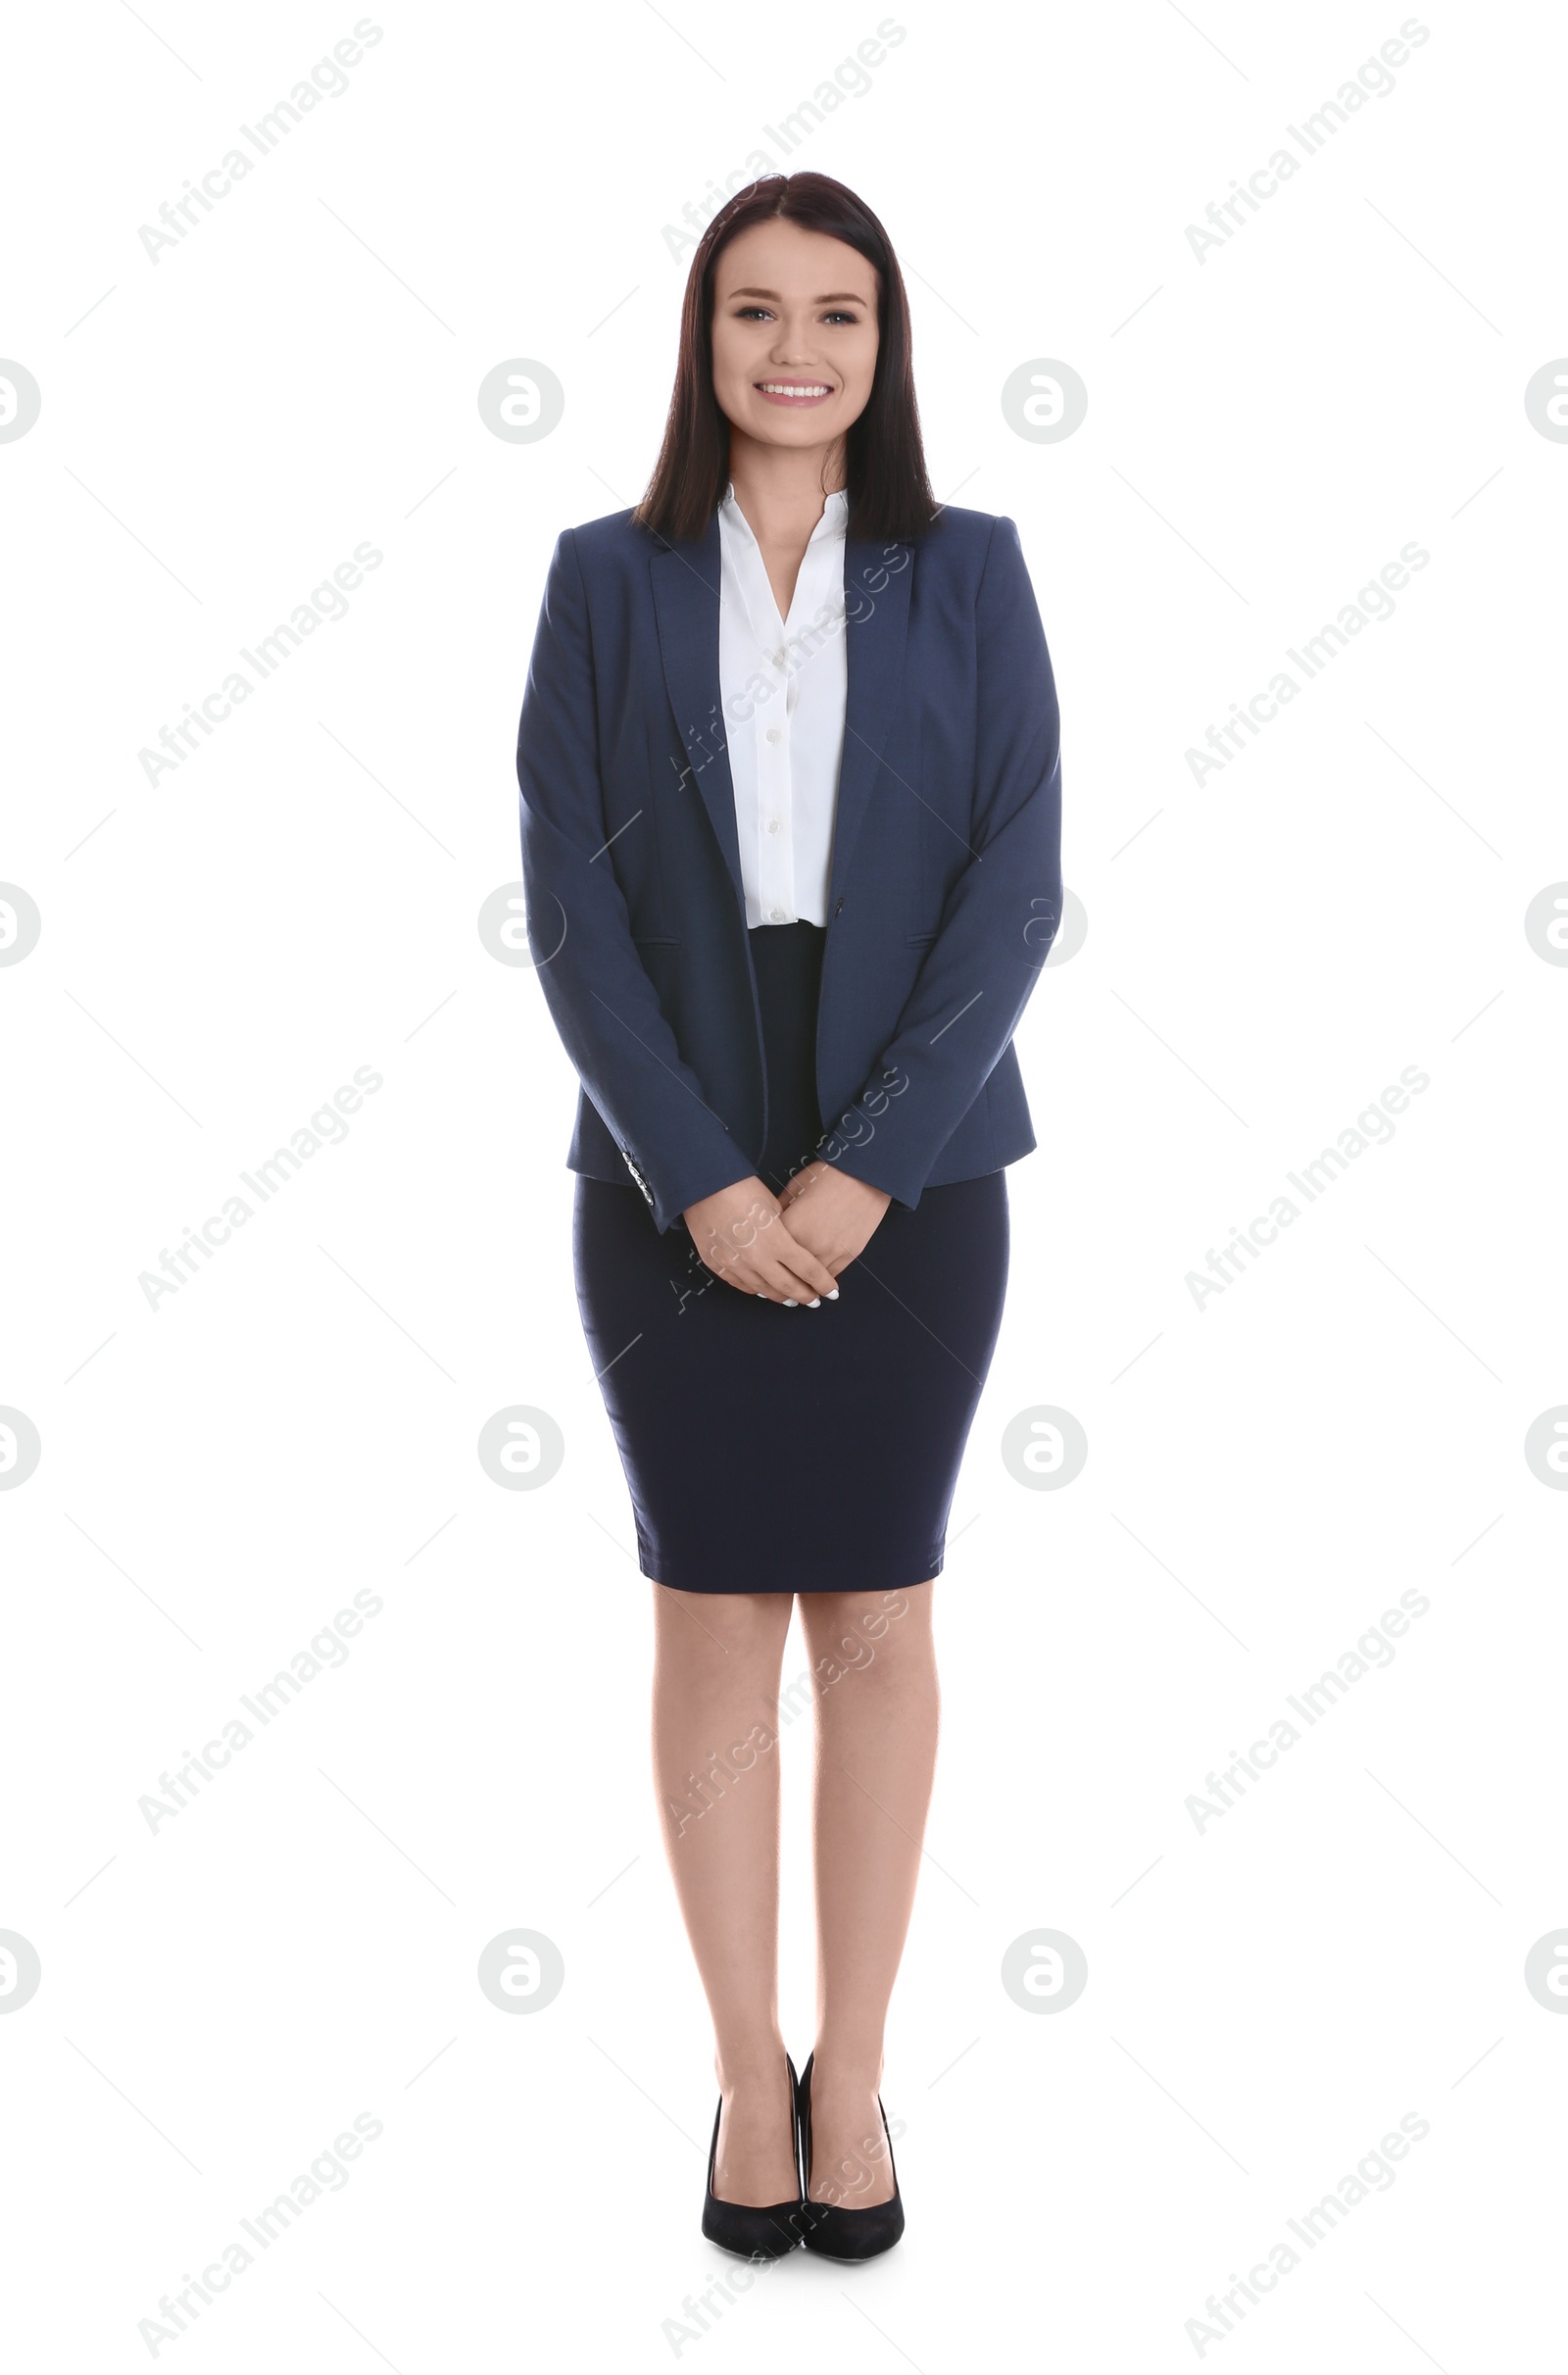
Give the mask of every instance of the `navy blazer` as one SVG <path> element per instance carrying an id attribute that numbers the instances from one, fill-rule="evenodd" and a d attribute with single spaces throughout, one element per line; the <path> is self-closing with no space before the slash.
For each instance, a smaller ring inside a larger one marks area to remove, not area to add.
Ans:
<path id="1" fill-rule="evenodd" d="M 1051 663 L 1016 527 L 1010 519 L 948 506 L 914 544 L 857 540 L 851 516 L 845 553 L 848 694 L 815 1046 L 824 1159 L 913 1207 L 926 1187 L 993 1172 L 1036 1146 L 1011 1035 L 1060 921 L 1058 715 Z M 701 542 L 669 545 L 622 512 L 563 532 L 552 561 L 523 701 L 517 752 L 528 937 L 549 1009 L 583 1087 L 567 1165 L 595 1179 L 635 1178 L 663 1231 L 694 1202 L 753 1173 L 765 1139 L 767 1088 L 719 695 L 720 539 L 716 510 Z"/>

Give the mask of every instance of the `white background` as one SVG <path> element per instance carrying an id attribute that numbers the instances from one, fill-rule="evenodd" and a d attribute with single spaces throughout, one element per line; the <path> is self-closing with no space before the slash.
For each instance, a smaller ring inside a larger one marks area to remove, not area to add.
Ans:
<path id="1" fill-rule="evenodd" d="M 558 530 L 636 500 L 658 447 L 684 274 L 662 232 L 875 32 L 875 9 L 376 7 L 383 35 L 325 102 L 155 265 L 137 235 L 349 33 L 354 10 L 100 5 L 13 24 L 0 157 L 13 258 L 0 345 L 43 389 L 37 426 L 1 450 L 9 704 L 0 874 L 38 904 L 39 946 L 0 977 L 10 1145 L 1 1400 L 40 1429 L 38 1470 L 1 1502 L 8 1851 L 0 1918 L 42 1957 L 39 1992 L 1 2026 L 16 2363 L 128 2370 L 149 2356 L 137 2327 L 364 2111 L 385 2132 L 160 2358 L 218 2369 L 534 2366 L 956 2369 L 987 2359 L 1155 2371 L 1204 2354 L 1184 2328 L 1410 2112 L 1431 2133 L 1206 2358 L 1273 2370 L 1523 2366 L 1557 2324 L 1565 2021 L 1526 1992 L 1526 1951 L 1566 1920 L 1561 1845 L 1562 1538 L 1568 1506 L 1524 1460 L 1526 1427 L 1562 1402 L 1562 970 L 1529 947 L 1525 908 L 1566 874 L 1559 720 L 1565 449 L 1529 423 L 1525 383 L 1568 346 L 1560 241 L 1562 26 L 1544 9 L 1437 7 L 1395 81 L 1202 263 L 1184 234 L 1397 32 L 1399 7 L 897 10 L 906 36 L 789 160 L 847 178 L 884 219 L 909 277 L 921 406 L 938 494 L 1017 520 L 1052 645 L 1064 717 L 1065 869 L 1089 937 L 1042 981 L 1018 1037 L 1042 1150 L 1014 1170 L 1011 1296 L 937 1589 L 946 1722 L 927 1865 L 888 2043 L 907 2239 L 861 2270 L 793 2257 L 684 2343 L 663 2328 L 727 2263 L 697 2229 L 713 2090 L 706 2015 L 662 1867 L 647 1767 L 649 1596 L 569 1279 L 569 1077 L 534 980 L 480 946 L 479 906 L 518 872 L 513 740 L 545 568 Z M 385 1602 L 356 1643 L 182 1811 L 151 1831 L 137 1804 L 361 1590 Z M 1413 539 L 1430 565 L 1239 757 L 1198 784 L 1184 756 Z M 137 1282 L 363 1064 L 385 1083 L 330 1145 L 156 1311 Z M 150 784 L 137 757 L 365 540 L 384 564 L 194 755 Z M 1410 1589 L 1430 1609 L 1238 1806 L 1200 1832 L 1184 1803 Z M 1431 1086 L 1242 1277 L 1200 1310 L 1185 1279 L 1411 1064 Z M 811 2021 L 804 1718 L 787 1733 L 786 2037 L 801 2061 Z M 544 2011 L 508 2018 L 475 1983 L 480 1949 L 514 1923 L 557 1942 L 567 1981 Z M 567 1452 L 545 1490 L 503 1492 L 475 1457 L 484 1420 L 516 1403 L 550 1411 Z M 1004 1950 L 1042 1925 L 1082 1945 L 1090 1984 L 1068 2011 L 1031 2016 L 1000 1985 Z M 479 419 L 480 379 L 509 357 L 546 361 L 567 392 L 554 435 L 505 444 Z M 1073 437 L 1030 444 L 1003 420 L 1002 382 L 1031 358 L 1067 360 L 1091 393 Z M 1077 1415 L 1091 1451 L 1069 1488 L 1027 1491 L 1000 1460 L 1007 1420 L 1045 1404 Z"/>

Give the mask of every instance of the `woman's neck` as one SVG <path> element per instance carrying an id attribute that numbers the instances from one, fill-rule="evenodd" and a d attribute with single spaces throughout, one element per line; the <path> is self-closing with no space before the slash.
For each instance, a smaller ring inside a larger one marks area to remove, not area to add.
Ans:
<path id="1" fill-rule="evenodd" d="M 823 515 L 827 494 L 843 489 L 846 480 L 844 441 L 841 437 L 828 445 L 799 449 L 761 443 L 732 429 L 728 469 L 737 503 L 760 545 L 803 550 Z"/>

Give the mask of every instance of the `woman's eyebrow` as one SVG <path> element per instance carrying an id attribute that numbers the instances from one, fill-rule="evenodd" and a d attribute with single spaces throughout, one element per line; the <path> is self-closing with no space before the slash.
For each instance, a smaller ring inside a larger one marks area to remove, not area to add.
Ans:
<path id="1" fill-rule="evenodd" d="M 865 296 L 855 292 L 835 292 L 813 298 L 811 302 L 818 305 L 846 301 L 864 304 L 870 302 Z M 740 288 L 730 292 L 730 297 L 759 297 L 774 302 L 783 302 L 778 291 L 757 288 Z"/>

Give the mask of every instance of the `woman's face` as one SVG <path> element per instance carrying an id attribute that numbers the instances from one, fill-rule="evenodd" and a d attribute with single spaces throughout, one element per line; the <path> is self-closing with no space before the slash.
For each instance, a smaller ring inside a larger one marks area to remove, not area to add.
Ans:
<path id="1" fill-rule="evenodd" d="M 713 377 L 716 399 L 735 431 L 763 445 L 810 449 L 841 438 L 869 401 L 879 342 L 877 320 L 878 273 L 854 248 L 825 234 L 809 231 L 784 220 L 771 220 L 742 232 L 723 249 L 715 268 L 711 338 Z"/>

